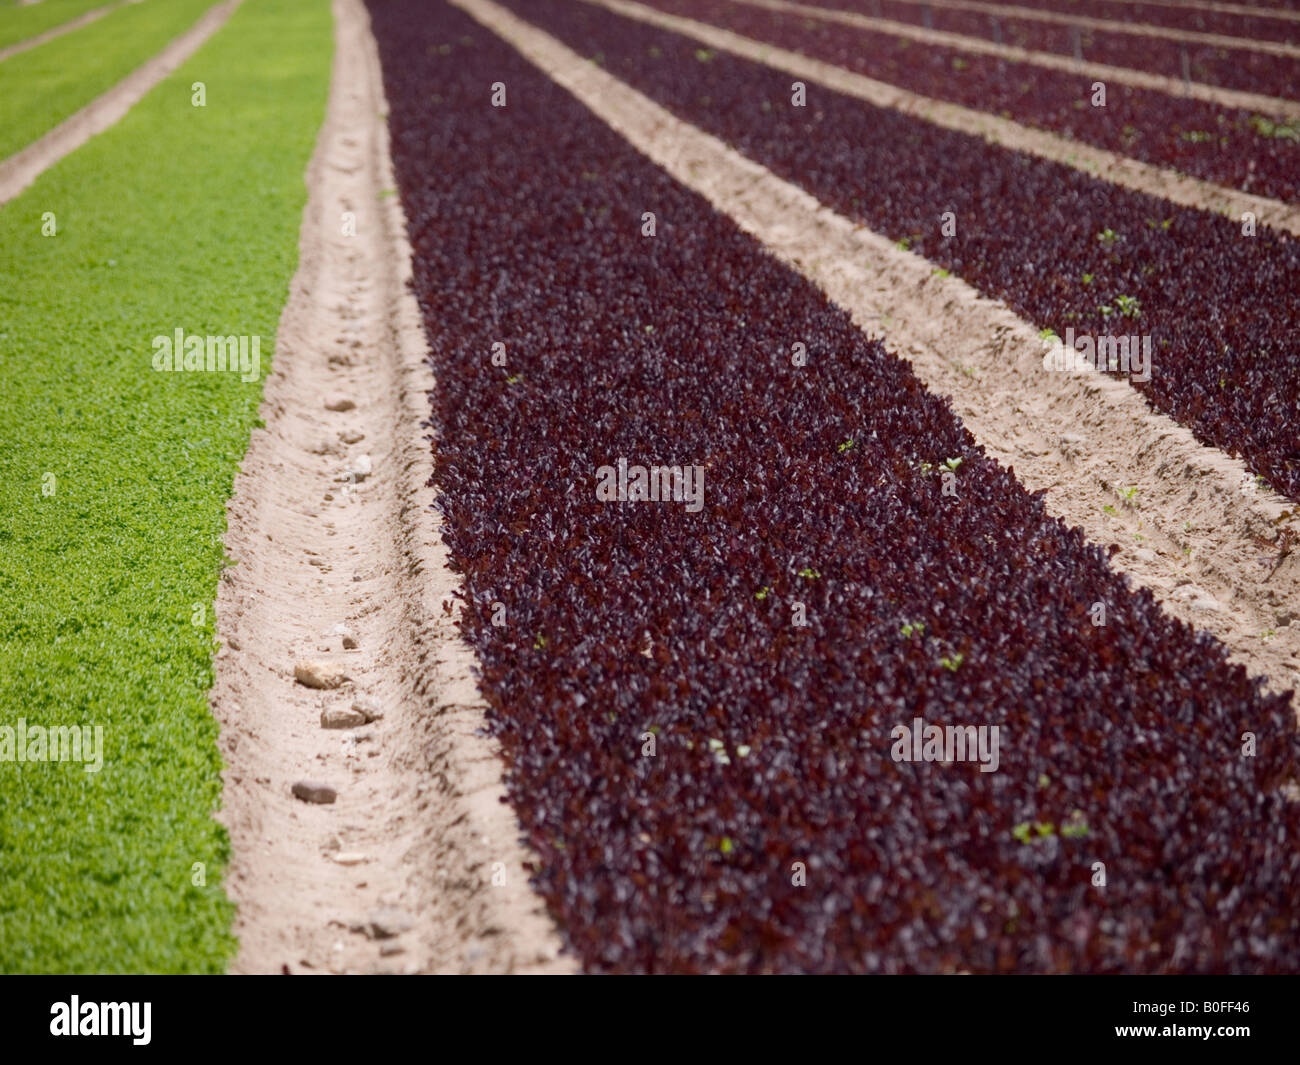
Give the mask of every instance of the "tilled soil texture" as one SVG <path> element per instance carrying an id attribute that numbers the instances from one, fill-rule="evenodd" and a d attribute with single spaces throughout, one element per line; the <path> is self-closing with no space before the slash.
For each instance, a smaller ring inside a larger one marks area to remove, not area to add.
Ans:
<path id="1" fill-rule="evenodd" d="M 1300 243 L 1265 229 L 1245 238 L 1238 223 L 1118 187 L 1060 164 L 1036 159 L 839 94 L 818 89 L 807 107 L 792 107 L 789 77 L 722 52 L 701 60 L 697 41 L 633 22 L 589 3 L 508 0 L 506 5 L 586 55 L 600 54 L 602 65 L 679 116 L 714 134 L 847 216 L 909 247 L 1060 336 L 1132 336 L 1151 351 L 1149 374 L 1125 374 L 1154 407 L 1189 427 L 1201 441 L 1242 457 L 1254 472 L 1291 499 L 1300 499 L 1300 366 L 1291 355 L 1290 321 L 1300 314 Z"/>
<path id="2" fill-rule="evenodd" d="M 1289 697 L 1263 695 L 1215 641 L 1171 620 L 1109 570 L 1102 553 L 1044 514 L 1042 502 L 981 453 L 947 406 L 815 289 L 661 171 L 477 23 L 445 7 L 377 1 L 371 7 L 390 102 L 394 160 L 416 259 L 415 284 L 434 358 L 435 469 L 452 557 L 468 592 L 461 622 L 483 665 L 482 686 L 509 765 L 507 788 L 538 858 L 535 881 L 570 946 L 590 971 L 1257 971 L 1297 965 L 1300 809 L 1281 794 L 1295 773 L 1297 742 Z M 896 760 L 896 728 L 922 722 L 1001 729 L 1000 766 Z M 619 463 L 700 468 L 702 494 L 673 502 L 598 502 L 597 487 Z"/>

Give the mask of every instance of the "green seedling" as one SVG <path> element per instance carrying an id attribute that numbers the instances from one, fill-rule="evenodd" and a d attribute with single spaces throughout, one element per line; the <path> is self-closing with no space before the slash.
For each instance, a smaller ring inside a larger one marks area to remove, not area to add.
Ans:
<path id="1" fill-rule="evenodd" d="M 1140 301 L 1136 298 L 1123 295 L 1115 297 L 1115 302 L 1118 306 L 1120 314 L 1124 316 L 1136 318 L 1140 315 Z"/>

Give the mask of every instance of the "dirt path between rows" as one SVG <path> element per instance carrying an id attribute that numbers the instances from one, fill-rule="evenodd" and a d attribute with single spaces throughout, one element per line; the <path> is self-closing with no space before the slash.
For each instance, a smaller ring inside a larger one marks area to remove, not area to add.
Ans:
<path id="1" fill-rule="evenodd" d="M 1012 19 L 1074 26 L 1114 33 L 1165 39 L 1192 44 L 1249 51 L 1280 56 L 1300 58 L 1300 46 L 1217 33 L 1172 28 L 1146 23 L 1129 23 L 1101 17 L 983 2 L 979 0 L 895 0 L 918 7 L 928 5 L 934 8 L 967 11 Z"/>
<path id="2" fill-rule="evenodd" d="M 38 140 L 0 163 L 0 206 L 14 198 L 33 182 L 40 174 L 93 137 L 111 127 L 154 87 L 184 63 L 226 22 L 242 0 L 225 0 L 204 13 L 192 27 L 113 87 L 61 123 Z"/>
<path id="3" fill-rule="evenodd" d="M 630 0 L 583 0 L 622 15 L 690 37 L 712 47 L 825 86 L 878 107 L 889 108 L 948 129 L 979 136 L 991 143 L 1063 164 L 1116 185 L 1154 195 L 1181 205 L 1223 214 L 1239 220 L 1244 212 L 1252 212 L 1259 223 L 1300 236 L 1300 208 L 1158 167 L 1046 131 L 1032 129 L 1009 119 L 924 96 L 706 23 L 669 14 Z"/>
<path id="4" fill-rule="evenodd" d="M 451 0 L 517 49 L 677 180 L 701 194 L 784 260 L 816 283 L 865 330 L 909 362 L 928 389 L 951 397 L 957 413 L 992 458 L 1013 469 L 1025 488 L 1045 491 L 1048 510 L 1101 545 L 1119 545 L 1111 564 L 1151 590 L 1168 613 L 1221 639 L 1236 660 L 1278 692 L 1300 688 L 1300 602 L 1300 549 L 1286 555 L 1277 537 L 1290 501 L 1242 485 L 1253 480 L 1242 463 L 1197 442 L 1190 432 L 1150 408 L 1128 383 L 1090 371 L 1080 375 L 1043 369 L 1044 348 L 1033 326 L 955 277 L 935 276 L 933 263 L 825 208 L 814 197 L 669 112 L 548 35 L 487 0 Z"/>
<path id="5" fill-rule="evenodd" d="M 300 262 L 283 315 L 261 412 L 266 428 L 255 430 L 228 509 L 227 554 L 238 563 L 224 574 L 217 601 L 219 652 L 212 701 L 226 763 L 223 813 L 233 848 L 226 888 L 238 907 L 236 972 L 486 972 L 570 970 L 542 904 L 529 888 L 518 823 L 504 799 L 500 757 L 479 731 L 485 720 L 471 670 L 474 658 L 455 628 L 454 590 L 433 507 L 426 419 L 433 382 L 418 310 L 408 287 L 412 258 L 392 177 L 378 56 L 361 0 L 334 0 L 336 52 L 327 114 L 307 175 L 309 196 L 300 237 Z"/>
<path id="6" fill-rule="evenodd" d="M 1175 78 L 1139 70 L 1090 61 L 1082 61 L 1057 53 L 1033 50 L 1010 44 L 1000 44 L 952 32 L 928 29 L 908 23 L 876 18 L 851 12 L 792 3 L 782 0 L 732 0 L 783 14 L 814 18 L 929 44 L 1036 66 L 1058 72 L 1161 92 L 1173 96 L 1196 99 L 1222 107 L 1245 109 L 1290 120 L 1300 118 L 1300 102 Z"/>
<path id="7" fill-rule="evenodd" d="M 95 22 L 118 8 L 130 3 L 138 3 L 142 0 L 118 0 L 118 2 L 94 9 L 68 21 L 27 39 L 0 49 L 0 62 L 27 51 Z"/>

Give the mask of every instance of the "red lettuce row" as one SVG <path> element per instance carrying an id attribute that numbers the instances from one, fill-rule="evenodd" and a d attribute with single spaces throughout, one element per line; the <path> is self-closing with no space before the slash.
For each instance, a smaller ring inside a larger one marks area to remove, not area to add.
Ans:
<path id="1" fill-rule="evenodd" d="M 1191 428 L 1202 441 L 1239 455 L 1278 491 L 1300 500 L 1300 368 L 1293 325 L 1300 317 L 1300 243 L 1265 229 L 1244 237 L 1240 223 L 1109 184 L 1086 174 L 814 86 L 806 108 L 791 107 L 790 75 L 722 53 L 714 54 L 694 40 L 633 22 L 590 4 L 509 0 L 511 6 L 690 122 L 707 129 L 831 206 L 933 260 L 1043 328 L 1089 336 L 1151 336 L 1153 367 L 1150 382 L 1133 381 L 1152 405 Z M 943 236 L 940 219 L 946 211 L 956 216 L 956 235 Z"/>
<path id="2" fill-rule="evenodd" d="M 492 731 L 503 744 L 509 795 L 538 858 L 534 879 L 570 948 L 590 971 L 1282 970 L 1300 967 L 1300 807 L 1280 795 L 1300 755 L 1289 697 L 1267 696 L 1214 640 L 1171 619 L 1109 569 L 1102 551 L 1046 515 L 1042 501 L 981 452 L 945 400 L 926 391 L 906 365 L 702 199 L 676 183 L 492 34 L 445 4 L 370 0 L 388 98 L 394 160 L 414 255 L 414 281 L 438 383 L 431 402 L 435 473 L 452 561 L 465 582 L 462 630 L 477 652 Z M 1001 729 L 999 769 L 894 760 L 893 728 L 915 720 Z M 598 469 L 618 461 L 703 467 L 704 504 L 597 502 Z M 507 107 L 490 107 L 494 82 L 505 86 Z M 656 235 L 642 236 L 645 211 L 656 214 Z M 1255 757 L 1242 757 L 1243 732 L 1255 736 Z"/>
<path id="3" fill-rule="evenodd" d="M 932 6 L 927 13 L 920 5 L 889 0 L 874 6 L 869 0 L 794 0 L 813 7 L 832 8 L 928 27 L 933 29 L 1070 57 L 1076 55 L 1087 61 L 1134 69 L 1181 79 L 1185 75 L 1204 84 L 1272 96 L 1294 98 L 1300 90 L 1300 63 L 1295 59 L 1260 53 L 1246 48 L 1226 48 L 1127 33 L 1073 26 L 1065 16 L 1058 22 L 1046 22 L 970 10 Z"/>
<path id="4" fill-rule="evenodd" d="M 1018 122 L 1251 193 L 1300 203 L 1300 141 L 1291 127 L 1268 116 L 1130 86 L 1107 84 L 1105 107 L 1092 106 L 1094 78 L 918 42 L 886 34 L 720 0 L 645 0 L 648 6 L 713 23 L 758 40 L 774 44 L 917 93 L 1012 118 Z"/>
<path id="5" fill-rule="evenodd" d="M 1181 8 L 1175 6 L 1133 3 L 1128 0 L 1013 0 L 1013 6 L 1128 23 L 1154 25 L 1168 28 L 1287 43 L 1300 44 L 1300 22 L 1270 16 L 1267 6 L 1257 4 L 1260 13 L 1247 15 L 1209 10 L 1194 4 Z M 850 3 L 869 6 L 874 0 L 814 0 L 827 6 L 842 6 Z M 1285 2 L 1268 6 L 1293 10 Z"/>

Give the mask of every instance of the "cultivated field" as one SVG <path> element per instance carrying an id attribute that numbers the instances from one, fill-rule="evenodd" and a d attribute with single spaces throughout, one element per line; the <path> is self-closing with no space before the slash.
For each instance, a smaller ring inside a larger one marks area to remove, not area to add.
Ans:
<path id="1" fill-rule="evenodd" d="M 1300 12 L 1294 4 L 1077 0 L 45 0 L 0 11 L 0 875 L 0 973 L 1275 973 L 1300 971 L 1300 346 Z"/>

